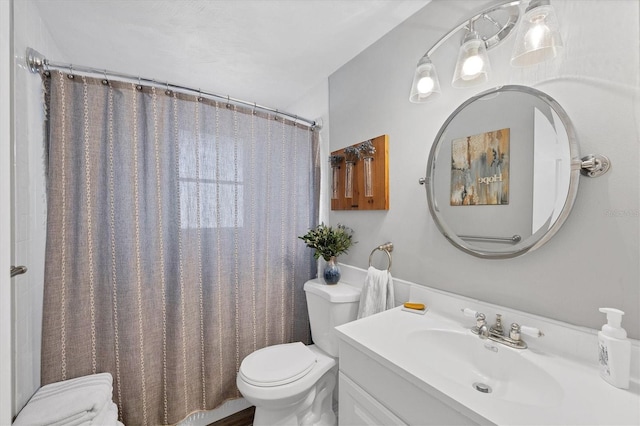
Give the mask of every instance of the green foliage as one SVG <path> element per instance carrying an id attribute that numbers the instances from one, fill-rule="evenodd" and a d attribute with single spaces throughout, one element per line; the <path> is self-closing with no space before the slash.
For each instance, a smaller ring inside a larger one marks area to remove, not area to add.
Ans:
<path id="1" fill-rule="evenodd" d="M 314 258 L 318 259 L 321 255 L 326 262 L 332 257 L 336 257 L 343 253 L 347 253 L 349 248 L 356 243 L 353 239 L 353 231 L 351 228 L 338 224 L 335 229 L 322 223 L 315 228 L 310 230 L 303 236 L 297 237 L 304 241 L 308 247 L 315 249 Z"/>

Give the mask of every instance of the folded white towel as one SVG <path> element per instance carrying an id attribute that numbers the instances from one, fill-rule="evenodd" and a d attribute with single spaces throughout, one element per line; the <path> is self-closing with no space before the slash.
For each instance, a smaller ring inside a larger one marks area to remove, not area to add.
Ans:
<path id="1" fill-rule="evenodd" d="M 20 413 L 13 424 L 15 426 L 38 426 L 42 425 L 71 426 L 90 424 L 100 414 L 110 409 L 112 402 L 112 377 L 110 373 L 100 373 L 45 385 L 37 391 Z M 105 425 L 116 424 L 112 423 L 102 423 Z"/>
<path id="2" fill-rule="evenodd" d="M 357 318 L 359 319 L 395 307 L 393 280 L 389 271 L 387 270 L 382 271 L 370 266 L 368 270 L 364 285 L 361 294 Z"/>
<path id="3" fill-rule="evenodd" d="M 118 409 L 115 403 L 109 401 L 104 407 L 91 421 L 82 426 L 101 426 L 105 425 L 112 426 L 116 426 L 118 419 Z"/>

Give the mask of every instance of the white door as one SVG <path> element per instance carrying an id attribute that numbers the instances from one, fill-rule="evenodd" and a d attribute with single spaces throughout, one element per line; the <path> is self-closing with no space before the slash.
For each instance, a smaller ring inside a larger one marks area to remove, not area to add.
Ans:
<path id="1" fill-rule="evenodd" d="M 10 274 L 12 230 L 11 225 L 11 120 L 11 66 L 13 62 L 11 52 L 12 10 L 12 2 L 6 1 L 0 1 L 0 425 L 11 425 L 12 409 L 12 362 L 11 358 L 12 346 L 11 283 Z"/>

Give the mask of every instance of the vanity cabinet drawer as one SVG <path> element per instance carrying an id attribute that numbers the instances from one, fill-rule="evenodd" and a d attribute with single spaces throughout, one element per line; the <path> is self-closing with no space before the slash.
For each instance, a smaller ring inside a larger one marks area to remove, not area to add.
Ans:
<path id="1" fill-rule="evenodd" d="M 350 410 L 356 410 L 347 406 L 352 402 L 346 401 L 343 405 L 343 377 L 353 383 L 368 396 L 377 402 L 377 407 L 382 408 L 381 412 L 389 412 L 403 424 L 424 426 L 433 425 L 469 425 L 488 424 L 492 423 L 443 394 L 425 384 L 424 388 L 405 378 L 398 372 L 394 371 L 346 342 L 341 341 L 339 359 L 340 379 L 340 417 L 342 425 L 350 426 L 343 414 L 343 410 L 347 410 L 345 415 L 351 415 Z M 354 424 L 363 424 L 355 415 Z M 365 404 L 362 402 L 359 409 L 364 410 Z M 374 424 L 386 424 L 376 422 L 374 417 Z"/>
<path id="2" fill-rule="evenodd" d="M 406 424 L 370 395 L 342 373 L 339 373 L 339 424 L 346 426 L 366 426 L 370 425 L 391 426 L 401 426 Z"/>

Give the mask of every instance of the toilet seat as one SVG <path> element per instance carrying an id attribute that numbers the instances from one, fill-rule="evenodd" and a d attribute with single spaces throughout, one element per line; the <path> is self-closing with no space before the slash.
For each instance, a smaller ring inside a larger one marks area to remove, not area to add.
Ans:
<path id="1" fill-rule="evenodd" d="M 239 374 L 246 383 L 259 387 L 272 387 L 279 386 L 294 382 L 305 376 L 316 366 L 317 360 L 317 355 L 301 342 L 286 344 L 282 344 L 266 347 L 256 351 L 247 356 L 241 363 Z"/>

